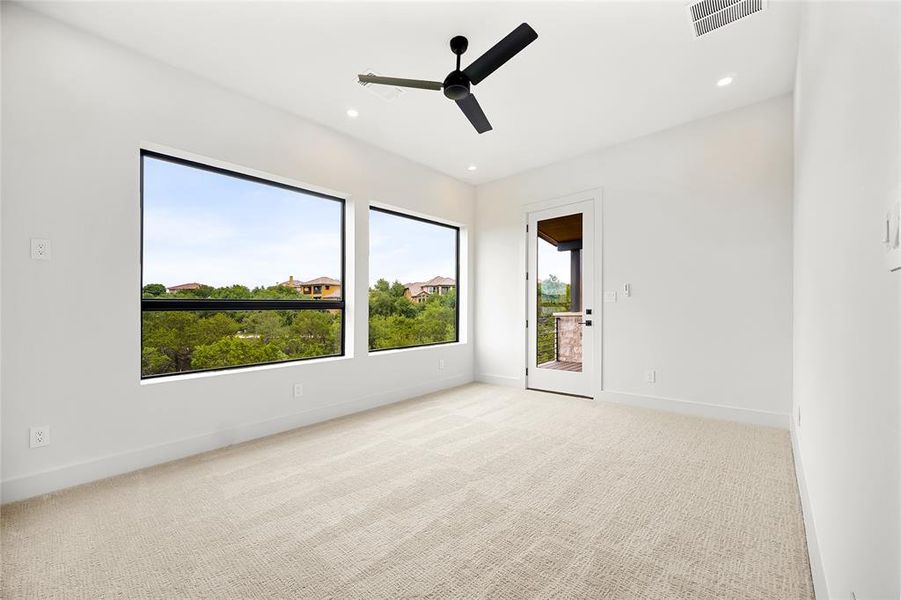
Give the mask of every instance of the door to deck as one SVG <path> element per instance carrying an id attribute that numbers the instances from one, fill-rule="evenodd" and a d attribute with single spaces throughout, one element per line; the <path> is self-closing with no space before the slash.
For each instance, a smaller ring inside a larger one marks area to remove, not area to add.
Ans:
<path id="1" fill-rule="evenodd" d="M 594 208 L 592 200 L 530 213 L 528 231 L 528 334 L 527 388 L 587 396 L 591 396 L 591 383 L 594 373 L 594 336 L 592 332 L 597 320 L 591 301 L 594 297 Z"/>

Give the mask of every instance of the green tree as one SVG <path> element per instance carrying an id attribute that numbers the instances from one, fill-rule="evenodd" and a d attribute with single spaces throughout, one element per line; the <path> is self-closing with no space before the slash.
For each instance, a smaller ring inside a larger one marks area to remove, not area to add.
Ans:
<path id="1" fill-rule="evenodd" d="M 254 311 L 246 316 L 243 321 L 244 332 L 249 334 L 258 335 L 264 343 L 269 343 L 275 340 L 279 340 L 287 335 L 289 331 L 284 318 L 280 311 Z"/>
<path id="2" fill-rule="evenodd" d="M 238 284 L 229 286 L 216 288 L 212 290 L 209 296 L 210 298 L 219 299 L 246 299 L 251 298 L 252 294 L 250 289 L 246 286 Z"/>
<path id="3" fill-rule="evenodd" d="M 285 360 L 289 357 L 275 345 L 263 343 L 260 339 L 249 339 L 237 337 L 224 337 L 212 343 L 198 346 L 194 350 L 192 361 L 193 368 L 200 369 L 218 368 L 239 365 L 257 364 Z"/>
<path id="4" fill-rule="evenodd" d="M 378 316 L 370 320 L 370 349 L 382 349 L 404 347 L 418 344 L 415 327 L 415 320 L 410 318 L 396 315 L 391 315 L 386 317 Z"/>
<path id="5" fill-rule="evenodd" d="M 438 301 L 444 306 L 448 307 L 452 309 L 456 309 L 457 301 L 456 292 L 456 288 L 451 288 L 445 293 L 437 296 Z"/>
<path id="6" fill-rule="evenodd" d="M 240 330 L 240 324 L 226 313 L 217 312 L 210 315 L 205 315 L 198 319 L 188 331 L 188 338 L 192 345 L 197 346 L 211 343 L 221 338 L 228 336 L 232 336 Z"/>
<path id="7" fill-rule="evenodd" d="M 304 357 L 323 356 L 337 354 L 340 349 L 340 320 L 337 314 L 326 311 L 319 311 L 307 310 L 298 312 L 295 316 L 285 340 L 284 348 L 286 353 L 293 357 Z"/>
<path id="8" fill-rule="evenodd" d="M 395 299 L 393 305 L 393 309 L 392 314 L 398 315 L 411 318 L 416 316 L 418 311 L 417 309 L 417 305 L 406 298 L 402 296 Z"/>
<path id="9" fill-rule="evenodd" d="M 405 286 L 399 282 L 395 281 L 392 285 L 385 280 L 380 278 L 370 290 L 369 297 L 369 309 L 370 315 L 388 316 L 399 313 L 412 315 L 411 312 L 412 303 L 404 297 Z"/>
<path id="10" fill-rule="evenodd" d="M 369 345 L 371 349 L 382 349 L 404 347 L 451 341 L 455 338 L 456 318 L 456 294 L 454 288 L 443 294 L 431 294 L 424 303 L 413 303 L 404 296 L 405 286 L 399 282 L 390 283 L 380 278 L 370 290 L 369 297 L 370 316 L 369 321 Z"/>
<path id="11" fill-rule="evenodd" d="M 154 349 L 169 358 L 174 371 L 184 371 L 192 369 L 192 353 L 197 346 L 209 344 L 224 337 L 234 335 L 240 328 L 240 324 L 225 313 L 215 313 L 211 315 L 203 315 L 203 313 L 183 311 L 165 311 L 161 312 L 145 312 L 143 316 L 143 347 Z M 154 364 L 159 365 L 159 361 L 148 360 L 148 368 Z"/>
<path id="12" fill-rule="evenodd" d="M 174 371 L 175 365 L 171 357 L 166 355 L 157 348 L 149 347 L 142 347 L 142 374 L 147 375 L 160 374 Z"/>
<path id="13" fill-rule="evenodd" d="M 395 281 L 390 288 L 390 294 L 395 298 L 399 298 L 403 297 L 406 290 L 406 286 L 398 281 Z"/>
<path id="14" fill-rule="evenodd" d="M 188 330 L 195 324 L 199 317 L 195 312 L 145 312 L 143 316 L 143 344 L 145 348 L 153 349 L 169 358 L 171 362 L 172 370 L 181 371 L 189 368 L 192 346 L 188 338 Z M 158 364 L 158 361 L 148 361 L 148 365 L 153 364 Z"/>
<path id="15" fill-rule="evenodd" d="M 200 284 L 197 289 L 179 290 L 174 293 L 175 297 L 194 298 L 209 298 L 215 288 L 211 286 L 203 284 Z"/>
<path id="16" fill-rule="evenodd" d="M 450 341 L 454 339 L 455 313 L 453 309 L 442 304 L 438 298 L 430 298 L 422 312 L 416 317 L 416 331 L 418 343 L 436 343 Z"/>
<path id="17" fill-rule="evenodd" d="M 539 364 L 556 360 L 555 350 L 556 346 L 556 323 L 552 313 L 570 311 L 571 301 L 571 285 L 562 282 L 555 275 L 551 275 L 538 285 L 538 314 L 536 322 L 537 340 L 537 359 Z"/>
<path id="18" fill-rule="evenodd" d="M 143 297 L 157 297 L 166 293 L 166 288 L 163 284 L 154 283 L 145 285 L 142 289 L 142 293 Z"/>
<path id="19" fill-rule="evenodd" d="M 294 288 L 278 285 L 254 288 L 251 295 L 253 298 L 266 299 L 289 299 L 293 300 L 302 299 L 309 299 L 311 296 L 305 296 L 301 294 Z"/>

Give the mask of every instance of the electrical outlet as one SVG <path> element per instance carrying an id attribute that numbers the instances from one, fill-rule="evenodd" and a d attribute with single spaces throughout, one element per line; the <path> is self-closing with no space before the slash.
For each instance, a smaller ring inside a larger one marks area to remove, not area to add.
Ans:
<path id="1" fill-rule="evenodd" d="M 33 238 L 30 240 L 31 246 L 31 258 L 35 260 L 40 260 L 49 261 L 51 258 L 51 243 L 49 239 L 43 239 Z"/>
<path id="2" fill-rule="evenodd" d="M 614 291 L 608 291 L 604 293 L 604 303 L 613 303 L 617 302 L 617 293 Z"/>
<path id="3" fill-rule="evenodd" d="M 294 398 L 299 398 L 303 397 L 304 393 L 304 388 L 303 384 L 299 383 L 295 383 L 293 386 L 293 394 Z"/>
<path id="4" fill-rule="evenodd" d="M 50 431 L 48 426 L 38 426 L 29 428 L 30 438 L 30 448 L 34 448 L 46 446 L 50 444 Z"/>
<path id="5" fill-rule="evenodd" d="M 623 295 L 626 297 L 631 297 L 631 284 L 629 283 L 625 283 L 623 287 Z"/>
<path id="6" fill-rule="evenodd" d="M 439 363 L 438 366 L 439 370 L 444 370 L 445 368 L 445 360 L 443 359 L 439 359 Z"/>
<path id="7" fill-rule="evenodd" d="M 656 371 L 652 369 L 653 370 L 647 370 L 645 373 L 645 377 L 646 383 L 652 383 L 650 384 L 656 383 Z"/>

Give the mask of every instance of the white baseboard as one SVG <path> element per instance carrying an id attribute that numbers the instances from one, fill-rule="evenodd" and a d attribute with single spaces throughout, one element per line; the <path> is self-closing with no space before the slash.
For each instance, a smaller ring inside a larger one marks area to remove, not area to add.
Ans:
<path id="1" fill-rule="evenodd" d="M 231 445 L 255 439 L 416 397 L 425 394 L 469 383 L 473 380 L 469 375 L 458 375 L 421 384 L 373 394 L 327 406 L 313 408 L 198 436 L 177 440 L 68 465 L 41 472 L 2 481 L 2 502 L 7 503 L 110 477 Z"/>
<path id="2" fill-rule="evenodd" d="M 668 398 L 655 397 L 623 392 L 605 390 L 598 393 L 594 399 L 689 415 L 743 423 L 789 429 L 790 417 L 789 413 L 779 413 L 722 405 L 717 405 L 693 401 Z"/>
<path id="3" fill-rule="evenodd" d="M 476 375 L 475 380 L 479 382 L 497 385 L 519 387 L 523 387 L 523 381 L 521 378 L 483 373 Z"/>
<path id="4" fill-rule="evenodd" d="M 809 498 L 801 453 L 798 433 L 794 421 L 790 430 L 795 471 L 801 502 L 810 567 L 816 598 L 828 599 L 829 595 L 818 542 L 814 520 Z"/>

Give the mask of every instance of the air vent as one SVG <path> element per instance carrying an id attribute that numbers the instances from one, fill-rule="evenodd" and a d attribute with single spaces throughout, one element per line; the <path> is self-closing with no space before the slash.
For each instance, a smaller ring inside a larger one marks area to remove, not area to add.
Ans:
<path id="1" fill-rule="evenodd" d="M 762 11 L 766 8 L 767 0 L 702 0 L 688 6 L 689 15 L 695 36 L 700 37 L 736 21 Z"/>
<path id="2" fill-rule="evenodd" d="M 360 82 L 355 75 L 355 81 L 370 92 L 386 101 L 392 101 L 404 93 L 404 90 L 398 87 Z M 363 74 L 372 75 L 379 75 L 379 74 L 369 69 L 362 71 Z"/>

